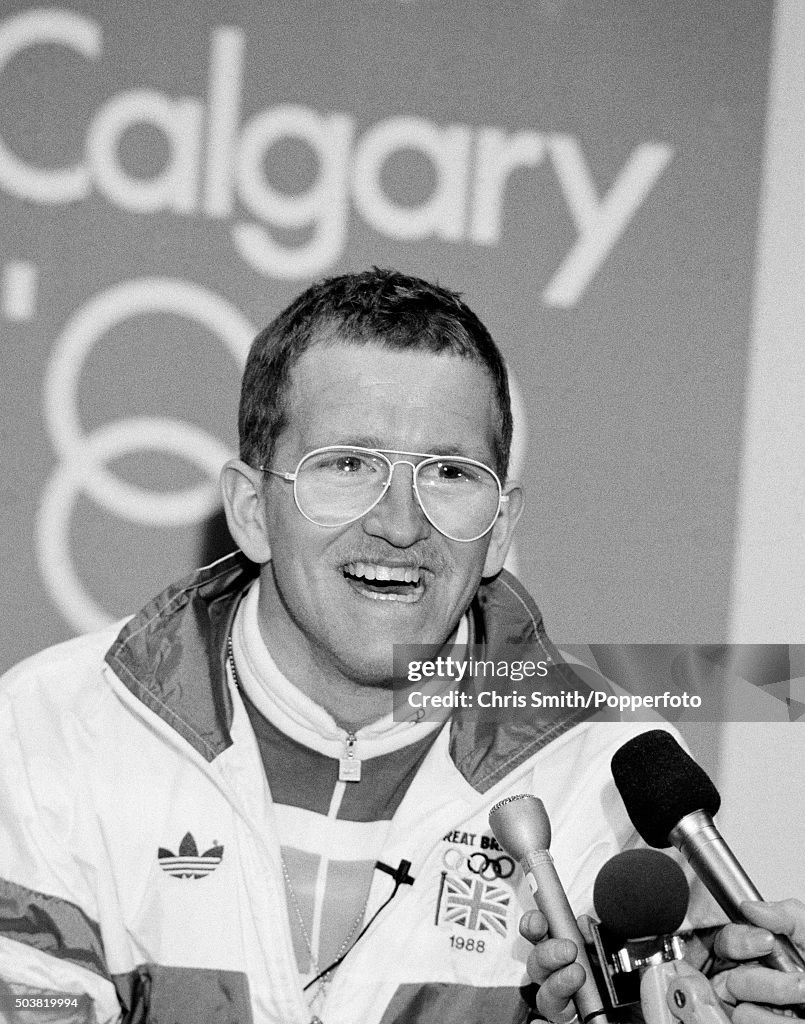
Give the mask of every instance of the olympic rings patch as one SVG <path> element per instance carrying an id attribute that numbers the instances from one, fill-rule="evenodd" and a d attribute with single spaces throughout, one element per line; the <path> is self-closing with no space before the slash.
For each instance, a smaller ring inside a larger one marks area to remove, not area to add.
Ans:
<path id="1" fill-rule="evenodd" d="M 495 855 L 480 851 L 475 851 L 468 854 L 458 847 L 450 847 L 445 852 L 442 859 L 444 867 L 453 872 L 467 871 L 487 881 L 508 879 L 513 875 L 515 868 L 514 860 L 505 854 Z"/>

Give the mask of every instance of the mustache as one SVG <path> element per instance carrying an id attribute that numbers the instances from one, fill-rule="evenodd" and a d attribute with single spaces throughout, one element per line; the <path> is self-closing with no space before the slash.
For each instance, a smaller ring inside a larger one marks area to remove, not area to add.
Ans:
<path id="1" fill-rule="evenodd" d="M 403 550 L 387 545 L 383 546 L 372 544 L 353 546 L 336 555 L 337 564 L 342 568 L 349 563 L 361 562 L 420 569 L 436 573 L 442 572 L 451 567 L 451 563 L 444 554 L 425 542 L 419 547 Z"/>

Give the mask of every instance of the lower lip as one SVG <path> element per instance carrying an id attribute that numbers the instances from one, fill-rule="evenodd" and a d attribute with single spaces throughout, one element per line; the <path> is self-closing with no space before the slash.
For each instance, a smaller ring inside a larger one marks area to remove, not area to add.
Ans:
<path id="1" fill-rule="evenodd" d="M 363 598 L 368 600 L 399 604 L 414 604 L 419 602 L 424 595 L 425 587 L 421 582 L 409 593 L 395 594 L 389 593 L 387 594 L 371 590 L 349 577 L 344 576 L 353 591 Z"/>

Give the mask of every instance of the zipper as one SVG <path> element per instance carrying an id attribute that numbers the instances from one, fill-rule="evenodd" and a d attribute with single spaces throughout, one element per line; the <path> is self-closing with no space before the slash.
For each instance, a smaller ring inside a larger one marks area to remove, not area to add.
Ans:
<path id="1" fill-rule="evenodd" d="M 344 751 L 339 761 L 339 769 L 338 778 L 340 782 L 360 782 L 362 763 L 356 754 L 357 738 L 356 734 L 351 731 L 346 734 L 344 745 Z"/>

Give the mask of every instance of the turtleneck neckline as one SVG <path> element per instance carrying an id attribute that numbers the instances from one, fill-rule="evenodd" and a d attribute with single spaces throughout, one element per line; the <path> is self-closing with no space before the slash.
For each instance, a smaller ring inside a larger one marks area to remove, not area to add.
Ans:
<path id="1" fill-rule="evenodd" d="M 282 674 L 263 640 L 258 621 L 259 578 L 252 585 L 238 607 L 232 630 L 232 651 L 239 683 L 259 712 L 292 739 L 327 756 L 340 758 L 346 737 L 360 739 L 362 760 L 385 754 L 417 741 L 442 726 L 443 722 L 395 721 L 391 711 L 377 720 L 351 732 L 338 724 L 328 711 L 309 697 Z M 465 615 L 460 624 L 456 644 L 466 644 L 468 627 Z"/>

